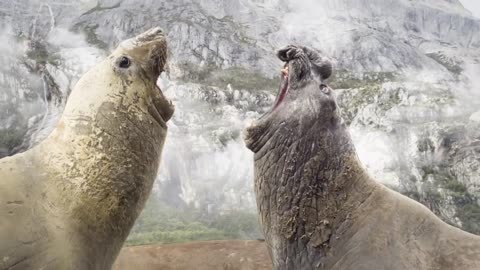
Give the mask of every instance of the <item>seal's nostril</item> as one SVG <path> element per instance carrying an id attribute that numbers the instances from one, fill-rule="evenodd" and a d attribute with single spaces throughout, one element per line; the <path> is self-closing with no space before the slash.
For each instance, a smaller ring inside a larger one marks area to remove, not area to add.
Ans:
<path id="1" fill-rule="evenodd" d="M 163 34 L 163 32 L 161 28 L 160 27 L 156 27 L 154 28 L 153 28 L 150 30 L 152 35 L 158 35 Z"/>
<path id="2" fill-rule="evenodd" d="M 330 88 L 325 84 L 321 84 L 320 86 L 320 90 L 324 93 L 326 94 L 330 94 L 331 92 Z"/>
<path id="3" fill-rule="evenodd" d="M 298 47 L 293 45 L 289 45 L 281 49 L 277 52 L 277 57 L 282 61 L 287 62 L 294 59 L 298 57 L 299 53 L 299 49 Z"/>

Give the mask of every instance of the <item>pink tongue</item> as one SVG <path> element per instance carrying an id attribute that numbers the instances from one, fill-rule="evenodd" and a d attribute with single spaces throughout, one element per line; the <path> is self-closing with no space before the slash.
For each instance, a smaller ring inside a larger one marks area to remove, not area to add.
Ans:
<path id="1" fill-rule="evenodd" d="M 274 110 L 281 104 L 285 97 L 288 91 L 288 78 L 287 74 L 284 73 L 282 76 L 282 83 L 280 88 L 280 92 L 278 97 L 273 109 Z"/>

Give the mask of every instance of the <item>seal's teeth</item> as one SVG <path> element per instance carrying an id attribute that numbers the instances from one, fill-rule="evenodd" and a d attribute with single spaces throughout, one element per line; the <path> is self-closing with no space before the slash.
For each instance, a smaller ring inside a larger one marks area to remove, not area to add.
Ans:
<path id="1" fill-rule="evenodd" d="M 281 70 L 281 73 L 286 76 L 288 75 L 288 66 L 286 67 L 285 68 Z"/>

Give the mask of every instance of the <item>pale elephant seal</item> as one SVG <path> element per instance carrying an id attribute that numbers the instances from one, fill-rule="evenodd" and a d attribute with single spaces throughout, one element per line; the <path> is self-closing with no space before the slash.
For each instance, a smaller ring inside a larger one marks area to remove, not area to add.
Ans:
<path id="1" fill-rule="evenodd" d="M 480 237 L 465 232 L 444 223 L 424 206 L 379 184 L 370 177 L 359 160 L 347 128 L 342 119 L 332 90 L 322 82 L 331 75 L 332 65 L 315 50 L 299 46 L 289 46 L 278 52 L 279 58 L 287 63 L 279 95 L 273 109 L 246 130 L 246 144 L 254 152 L 255 188 L 260 219 L 275 269 L 396 270 L 434 269 L 439 270 L 480 270 Z"/>
<path id="2" fill-rule="evenodd" d="M 135 220 L 144 206 L 156 176 L 167 130 L 166 123 L 173 115 L 173 106 L 163 95 L 156 83 L 158 76 L 163 70 L 166 59 L 166 41 L 161 29 L 155 28 L 135 38 L 124 42 L 104 61 L 94 67 L 80 79 L 70 96 L 58 125 L 49 137 L 36 147 L 24 153 L 0 160 L 0 269 L 76 269 L 81 270 L 110 269 Z"/>

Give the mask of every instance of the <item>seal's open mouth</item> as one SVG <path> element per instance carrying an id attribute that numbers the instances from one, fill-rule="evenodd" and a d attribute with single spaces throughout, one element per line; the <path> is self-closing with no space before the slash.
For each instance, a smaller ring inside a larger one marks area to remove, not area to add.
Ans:
<path id="1" fill-rule="evenodd" d="M 275 102 L 272 111 L 273 111 L 282 103 L 288 92 L 289 87 L 289 73 L 288 62 L 281 71 L 281 83 L 279 91 Z"/>
<path id="2" fill-rule="evenodd" d="M 133 39 L 129 40 L 123 44 L 124 47 L 129 49 L 129 54 L 136 55 L 137 60 L 142 66 L 151 80 L 157 82 L 160 75 L 164 70 L 167 59 L 167 44 L 165 36 L 161 28 L 155 27 L 139 35 Z M 151 98 L 153 105 L 149 110 L 151 114 L 157 122 L 163 126 L 172 116 L 174 109 L 171 101 L 166 98 L 158 85 L 155 85 L 155 90 L 151 94 Z"/>
<path id="3" fill-rule="evenodd" d="M 154 105 L 149 107 L 149 111 L 152 116 L 160 125 L 165 127 L 166 126 L 166 122 L 168 122 L 172 116 L 174 111 L 174 106 L 172 102 L 173 101 L 171 101 L 165 97 L 162 91 L 158 85 L 156 85 L 155 90 L 156 91 L 153 95 L 152 100 L 153 104 Z"/>

